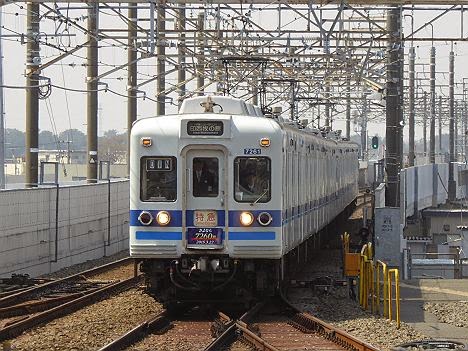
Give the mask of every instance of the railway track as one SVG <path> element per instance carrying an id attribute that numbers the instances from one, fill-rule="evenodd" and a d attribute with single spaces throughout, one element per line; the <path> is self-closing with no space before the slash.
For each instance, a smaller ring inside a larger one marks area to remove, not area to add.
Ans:
<path id="1" fill-rule="evenodd" d="M 132 259 L 127 258 L 61 279 L 46 283 L 0 298 L 0 342 L 15 337 L 24 331 L 75 311 L 97 301 L 110 294 L 121 292 L 139 283 L 141 279 L 138 275 Z"/>
<path id="2" fill-rule="evenodd" d="M 0 278 L 0 298 L 3 298 L 35 286 L 41 285 L 51 281 L 51 279 L 30 278 L 28 274 L 14 274 L 9 278 Z"/>
<path id="3" fill-rule="evenodd" d="M 300 312 L 284 298 L 277 298 L 266 302 L 258 304 L 237 319 L 233 319 L 221 312 L 217 312 L 214 318 L 200 319 L 199 315 L 189 314 L 182 318 L 172 315 L 166 310 L 152 317 L 100 349 L 100 351 L 121 350 L 150 350 L 162 345 L 167 349 L 172 349 L 168 344 L 174 343 L 174 349 L 182 349 L 180 342 L 191 343 L 193 349 L 203 349 L 207 351 L 216 351 L 229 349 L 234 343 L 241 341 L 249 349 L 277 351 L 278 350 L 330 350 L 377 351 L 376 348 L 306 313 Z"/>

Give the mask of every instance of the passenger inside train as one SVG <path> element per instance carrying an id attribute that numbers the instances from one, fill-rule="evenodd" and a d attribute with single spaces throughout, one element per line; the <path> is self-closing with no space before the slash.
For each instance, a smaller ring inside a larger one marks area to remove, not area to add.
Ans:
<path id="1" fill-rule="evenodd" d="M 202 157 L 193 159 L 193 196 L 198 197 L 214 197 L 218 196 L 217 176 L 218 174 L 218 158 L 211 158 Z"/>

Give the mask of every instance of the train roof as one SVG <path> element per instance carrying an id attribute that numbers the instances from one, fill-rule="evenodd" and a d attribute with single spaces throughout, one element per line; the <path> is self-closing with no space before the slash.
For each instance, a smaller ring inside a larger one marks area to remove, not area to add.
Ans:
<path id="1" fill-rule="evenodd" d="M 200 96 L 198 97 L 188 98 L 183 101 L 178 113 L 181 114 L 214 113 L 220 114 L 237 115 L 251 115 L 256 116 L 253 108 L 248 108 L 247 104 L 243 100 L 224 96 Z M 207 107 L 211 103 L 212 105 L 212 110 Z"/>

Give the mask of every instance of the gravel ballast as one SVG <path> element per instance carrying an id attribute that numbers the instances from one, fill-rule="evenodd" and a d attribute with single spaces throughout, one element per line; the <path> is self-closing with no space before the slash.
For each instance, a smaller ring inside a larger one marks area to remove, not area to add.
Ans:
<path id="1" fill-rule="evenodd" d="M 67 316 L 55 320 L 43 326 L 25 333 L 12 341 L 12 350 L 22 350 L 85 351 L 96 350 L 123 334 L 148 318 L 155 315 L 162 310 L 162 307 L 140 289 L 132 289 L 116 296 L 89 306 Z"/>

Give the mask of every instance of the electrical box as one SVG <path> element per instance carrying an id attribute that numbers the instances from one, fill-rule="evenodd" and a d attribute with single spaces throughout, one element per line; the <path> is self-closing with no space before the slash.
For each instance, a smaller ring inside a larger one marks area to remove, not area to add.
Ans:
<path id="1" fill-rule="evenodd" d="M 346 253 L 345 256 L 345 262 L 344 266 L 345 272 L 345 276 L 357 276 L 359 275 L 360 267 L 360 253 Z"/>

